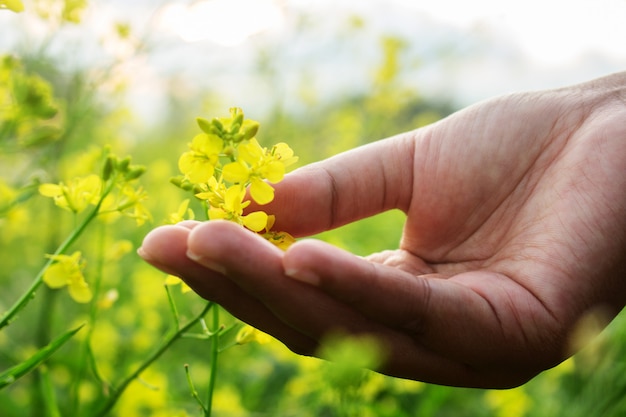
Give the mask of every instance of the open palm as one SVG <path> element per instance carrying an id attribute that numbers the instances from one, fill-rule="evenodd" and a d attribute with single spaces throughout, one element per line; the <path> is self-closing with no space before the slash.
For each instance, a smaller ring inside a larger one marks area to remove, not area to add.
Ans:
<path id="1" fill-rule="evenodd" d="M 572 353 L 568 338 L 577 321 L 587 312 L 601 307 L 615 314 L 625 305 L 626 293 L 626 74 L 619 74 L 561 90 L 510 95 L 474 105 L 431 126 L 383 140 L 297 170 L 276 186 L 276 199 L 263 209 L 276 214 L 278 228 L 302 237 L 397 207 L 408 215 L 399 249 L 361 258 L 315 240 L 301 240 L 284 253 L 253 234 L 227 222 L 189 223 L 155 229 L 146 237 L 141 254 L 157 267 L 183 277 L 200 295 L 216 301 L 243 320 L 277 337 L 297 353 L 313 354 L 327 332 L 337 330 L 375 335 L 387 349 L 387 359 L 381 371 L 392 375 L 450 385 L 501 387 L 518 385 Z"/>

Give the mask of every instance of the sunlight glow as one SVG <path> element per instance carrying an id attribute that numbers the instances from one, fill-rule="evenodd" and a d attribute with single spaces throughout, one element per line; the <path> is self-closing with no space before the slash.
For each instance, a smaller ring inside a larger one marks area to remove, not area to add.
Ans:
<path id="1" fill-rule="evenodd" d="M 201 0 L 188 6 L 177 3 L 172 3 L 165 7 L 161 15 L 161 22 L 163 27 L 177 34 L 186 42 L 193 42 L 208 40 L 223 46 L 234 46 L 242 43 L 252 35 L 280 26 L 284 19 L 284 13 L 275 0 Z"/>
<path id="2" fill-rule="evenodd" d="M 425 3 L 412 0 L 394 0 L 399 4 L 421 11 L 439 21 L 464 29 L 478 28 L 492 30 L 494 34 L 507 37 L 515 41 L 530 59 L 537 63 L 545 65 L 554 65 L 573 60 L 583 53 L 597 52 L 616 57 L 624 57 L 624 40 L 626 36 L 626 27 L 623 23 L 623 18 L 626 14 L 626 0 L 550 0 L 529 0 L 522 2 L 514 0 L 477 0 L 469 2 L 463 2 L 456 0 L 443 0 Z"/>

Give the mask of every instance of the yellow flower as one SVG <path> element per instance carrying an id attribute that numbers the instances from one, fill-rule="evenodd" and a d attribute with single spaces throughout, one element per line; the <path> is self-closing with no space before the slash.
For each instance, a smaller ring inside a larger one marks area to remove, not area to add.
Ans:
<path id="1" fill-rule="evenodd" d="M 265 344 L 271 342 L 271 337 L 268 335 L 249 325 L 245 325 L 244 327 L 240 329 L 236 337 L 236 343 L 241 345 L 247 343 L 256 342 L 260 344 Z"/>
<path id="2" fill-rule="evenodd" d="M 24 10 L 24 6 L 21 0 L 0 0 L 0 10 L 3 9 L 7 9 L 16 12 L 21 12 Z"/>
<path id="3" fill-rule="evenodd" d="M 151 220 L 151 214 L 141 202 L 148 198 L 147 194 L 142 187 L 134 188 L 133 186 L 126 184 L 121 191 L 123 197 L 117 209 L 123 214 L 134 219 L 139 227 L 147 221 Z"/>
<path id="4" fill-rule="evenodd" d="M 118 185 L 118 189 L 116 194 L 109 194 L 104 200 L 98 214 L 106 222 L 112 222 L 118 218 L 120 214 L 134 219 L 139 227 L 147 221 L 152 219 L 150 212 L 145 207 L 142 202 L 149 197 L 142 186 L 136 188 L 127 183 L 122 185 Z"/>
<path id="5" fill-rule="evenodd" d="M 81 254 L 78 250 L 71 255 L 45 255 L 55 262 L 46 269 L 43 276 L 43 280 L 50 288 L 57 289 L 67 286 L 71 297 L 77 302 L 82 303 L 86 303 L 90 301 L 92 297 L 92 293 L 87 284 L 82 273 L 86 262 L 81 258 Z"/>
<path id="6" fill-rule="evenodd" d="M 494 415 L 500 417 L 521 417 L 526 415 L 532 404 L 532 399 L 523 387 L 517 387 L 517 388 L 506 390 L 490 390 L 485 392 L 485 397 L 486 401 L 491 407 L 494 412 Z"/>
<path id="7" fill-rule="evenodd" d="M 186 219 L 193 220 L 194 218 L 194 213 L 192 209 L 188 207 L 190 200 L 186 198 L 179 206 L 177 211 L 175 213 L 171 213 L 168 217 L 168 224 L 175 224 L 180 222 Z"/>
<path id="8" fill-rule="evenodd" d="M 169 286 L 176 285 L 181 285 L 181 292 L 184 294 L 189 292 L 193 290 L 183 281 L 180 278 L 173 275 L 167 275 L 165 281 L 165 285 Z"/>
<path id="9" fill-rule="evenodd" d="M 119 292 L 115 289 L 110 289 L 102 296 L 98 302 L 98 307 L 101 309 L 110 309 L 119 298 Z"/>
<path id="10" fill-rule="evenodd" d="M 211 177 L 208 182 L 209 183 L 199 185 L 202 192 L 195 194 L 196 197 L 203 200 L 206 200 L 211 206 L 218 207 L 224 202 L 224 197 L 227 189 L 226 185 L 222 182 L 218 182 L 215 177 Z"/>
<path id="11" fill-rule="evenodd" d="M 131 241 L 122 239 L 115 242 L 107 248 L 105 255 L 106 261 L 111 262 L 116 262 L 120 260 L 124 256 L 129 253 L 133 250 L 133 244 Z"/>
<path id="12" fill-rule="evenodd" d="M 77 213 L 81 212 L 90 204 L 97 204 L 100 197 L 102 183 L 99 176 L 93 174 L 85 177 L 78 177 L 73 179 L 67 185 L 62 182 L 58 184 L 45 183 L 39 186 L 39 191 L 41 195 L 53 198 L 56 205 L 63 208 Z"/>
<path id="13" fill-rule="evenodd" d="M 293 152 L 286 144 L 282 143 L 275 145 L 271 150 L 261 147 L 256 139 L 252 138 L 249 142 L 238 145 L 238 160 L 224 166 L 223 171 L 224 179 L 233 183 L 250 184 L 250 193 L 252 198 L 259 204 L 266 204 L 272 201 L 274 197 L 274 188 L 263 180 L 275 183 L 280 182 L 284 177 L 286 165 L 287 166 L 297 161 L 297 157 L 293 157 Z"/>
<path id="14" fill-rule="evenodd" d="M 208 213 L 210 220 L 220 219 L 232 221 L 244 226 L 253 231 L 258 232 L 262 230 L 266 227 L 268 217 L 266 213 L 262 211 L 253 212 L 247 215 L 243 216 L 243 209 L 249 205 L 250 201 L 243 201 L 246 193 L 245 189 L 239 185 L 234 185 L 226 189 L 222 203 L 216 206 L 210 205 Z"/>
<path id="15" fill-rule="evenodd" d="M 0 178 L 0 217 L 4 214 L 9 211 L 14 201 L 18 195 L 18 192 L 7 184 Z"/>
<path id="16" fill-rule="evenodd" d="M 279 232 L 271 230 L 274 224 L 275 220 L 275 215 L 269 215 L 268 218 L 265 233 L 261 235 L 267 240 L 282 250 L 285 251 L 294 243 L 296 242 L 295 238 L 287 232 Z"/>
<path id="17" fill-rule="evenodd" d="M 201 133 L 195 136 L 189 145 L 190 151 L 183 153 L 178 162 L 179 169 L 191 183 L 206 183 L 213 175 L 215 168 L 219 161 L 219 155 L 223 147 L 223 141 L 217 135 Z"/>

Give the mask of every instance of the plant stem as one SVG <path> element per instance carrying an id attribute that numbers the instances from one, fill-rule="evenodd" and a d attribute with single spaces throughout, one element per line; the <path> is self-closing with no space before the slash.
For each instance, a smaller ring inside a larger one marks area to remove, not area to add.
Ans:
<path id="1" fill-rule="evenodd" d="M 48 267 L 54 262 L 53 259 L 49 259 L 44 266 L 38 273 L 31 285 L 12 307 L 4 314 L 0 320 L 0 329 L 6 327 L 15 317 L 34 297 L 36 291 L 42 283 L 43 276 Z M 112 190 L 115 183 L 111 182 L 100 198 L 98 202 L 83 220 L 70 234 L 60 246 L 55 251 L 54 255 L 64 254 L 67 250 L 78 238 L 85 230 L 89 224 L 97 215 L 104 199 Z"/>
<path id="2" fill-rule="evenodd" d="M 95 415 L 97 417 L 102 417 L 106 416 L 116 403 L 130 383 L 134 380 L 147 368 L 161 356 L 168 348 L 194 325 L 201 320 L 212 307 L 216 306 L 213 302 L 209 302 L 198 315 L 184 326 L 177 330 L 160 345 L 139 367 L 120 383 L 118 387 L 114 389 L 104 404 Z"/>
<path id="3" fill-rule="evenodd" d="M 37 275 L 29 288 L 20 298 L 2 317 L 0 321 L 0 329 L 8 325 L 21 310 L 27 305 L 29 301 L 33 299 L 38 288 L 42 283 L 43 274 L 52 263 L 54 259 L 49 259 Z M 97 214 L 97 206 L 85 219 L 66 239 L 57 249 L 54 254 L 55 255 L 63 254 L 71 244 L 75 242 L 85 229 L 89 223 Z"/>
<path id="4" fill-rule="evenodd" d="M 102 279 L 104 275 L 104 262 L 106 247 L 106 230 L 102 222 L 98 229 L 97 264 L 95 269 L 93 287 L 93 298 L 90 306 L 89 317 L 87 325 L 87 332 L 83 341 L 79 355 L 78 367 L 71 391 L 71 405 L 72 415 L 80 415 L 79 411 L 80 407 L 80 386 L 84 378 L 86 369 L 87 369 L 90 355 L 90 345 L 98 312 L 98 300 L 100 296 L 102 285 Z M 98 370 L 93 370 L 96 375 Z"/>
<path id="5" fill-rule="evenodd" d="M 210 417 L 212 412 L 213 396 L 217 376 L 219 349 L 219 330 L 220 326 L 219 321 L 219 308 L 214 308 L 212 314 L 212 330 L 213 336 L 211 342 L 211 369 L 207 397 L 207 405 L 204 411 L 205 417 Z"/>

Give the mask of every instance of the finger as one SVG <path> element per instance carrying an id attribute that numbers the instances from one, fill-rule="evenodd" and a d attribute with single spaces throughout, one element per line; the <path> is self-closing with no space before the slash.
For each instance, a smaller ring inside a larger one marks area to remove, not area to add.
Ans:
<path id="1" fill-rule="evenodd" d="M 453 360 L 485 369 L 497 368 L 505 361 L 519 361 L 523 363 L 537 363 L 514 314 L 501 306 L 508 306 L 512 302 L 510 294 L 514 289 L 520 298 L 514 301 L 529 311 L 516 311 L 522 316 L 528 312 L 528 317 L 537 317 L 532 299 L 502 277 L 492 277 L 486 272 L 469 272 L 446 279 L 424 278 L 401 270 L 377 263 L 373 263 L 319 241 L 309 240 L 296 243 L 285 253 L 284 260 L 285 275 L 318 288 L 372 320 L 382 323 L 410 335 L 427 348 Z M 476 289 L 489 287 L 488 291 L 482 292 Z"/>
<path id="2" fill-rule="evenodd" d="M 338 301 L 316 288 L 284 276 L 282 266 L 283 253 L 258 236 L 238 226 L 228 222 L 212 221 L 195 228 L 191 233 L 188 240 L 189 248 L 197 262 L 221 270 L 242 289 L 257 298 L 283 322 L 313 339 L 320 340 L 330 332 L 335 331 L 371 335 L 381 342 L 386 354 L 386 362 L 380 371 L 392 375 L 445 384 L 478 386 L 486 382 L 495 383 L 465 364 L 442 356 L 437 352 L 423 347 L 416 339 L 363 316 L 350 305 Z"/>
<path id="3" fill-rule="evenodd" d="M 145 238 L 141 247 L 138 252 L 145 260 L 154 266 L 166 272 L 180 277 L 196 292 L 203 297 L 218 303 L 232 314 L 253 326 L 275 336 L 294 351 L 303 354 L 311 354 L 316 347 L 316 342 L 287 326 L 279 320 L 264 306 L 255 298 L 240 290 L 234 283 L 223 276 L 187 258 L 187 242 L 190 232 L 189 226 L 198 227 L 201 223 L 187 223 L 183 226 L 164 226 L 153 230 Z"/>
<path id="4" fill-rule="evenodd" d="M 283 181 L 275 185 L 275 198 L 270 204 L 262 206 L 250 206 L 254 210 L 260 209 L 276 216 L 275 229 L 289 232 L 297 236 L 308 235 L 333 228 L 393 208 L 407 209 L 411 195 L 413 147 L 414 140 L 410 134 L 404 134 L 357 148 L 326 160 L 303 167 L 286 176 Z"/>
<path id="5" fill-rule="evenodd" d="M 361 318 L 352 311 L 340 305 L 319 291 L 294 280 L 286 279 L 283 274 L 282 263 L 283 252 L 262 238 L 231 222 L 219 221 L 211 221 L 197 227 L 190 233 L 188 241 L 188 255 L 201 265 L 220 271 L 230 278 L 231 282 L 242 290 L 261 302 L 285 323 L 316 340 L 321 339 L 329 329 L 328 320 L 319 320 L 320 317 L 334 317 L 337 326 L 356 328 L 360 325 Z"/>

